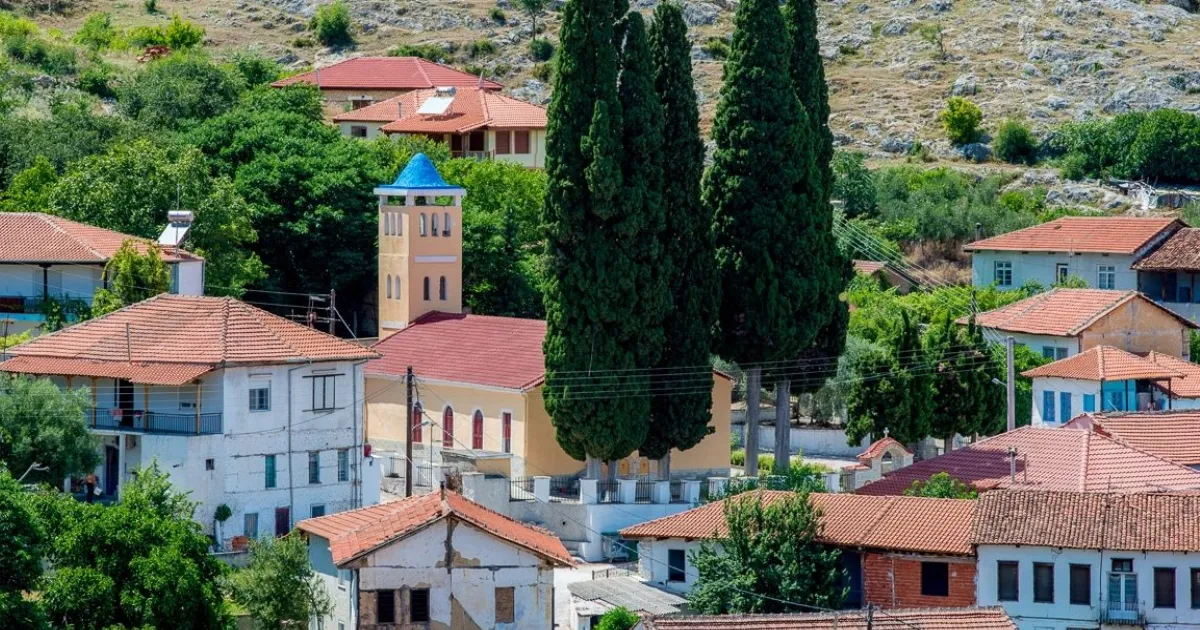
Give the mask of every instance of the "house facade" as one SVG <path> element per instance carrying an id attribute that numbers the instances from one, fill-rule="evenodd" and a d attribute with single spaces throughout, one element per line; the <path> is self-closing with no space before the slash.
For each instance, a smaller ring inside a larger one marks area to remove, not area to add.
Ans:
<path id="1" fill-rule="evenodd" d="M 1138 290 L 1157 302 L 1192 321 L 1200 321 L 1200 284 L 1197 280 L 1197 275 L 1200 271 L 1200 257 L 1196 256 L 1200 249 L 1200 229 L 1187 227 L 1176 231 L 1156 249 L 1133 264 L 1138 277 Z"/>
<path id="2" fill-rule="evenodd" d="M 367 437 L 380 452 L 402 455 L 411 436 L 416 461 L 440 464 L 448 451 L 510 455 L 512 477 L 575 475 L 584 465 L 566 454 L 554 439 L 554 430 L 542 399 L 545 369 L 542 347 L 546 324 L 542 320 L 462 314 L 462 268 L 461 201 L 467 191 L 446 184 L 425 155 L 417 155 L 392 184 L 374 190 L 380 201 L 379 256 L 379 320 L 381 341 L 373 347 L 383 357 L 366 365 Z M 728 476 L 731 379 L 715 372 L 712 378 L 712 434 L 690 450 L 671 453 L 671 472 L 692 477 Z M 636 453 L 616 463 L 620 475 L 649 475 L 657 472 L 657 463 Z M 414 412 L 410 417 L 405 381 L 410 366 L 415 374 Z"/>
<path id="3" fill-rule="evenodd" d="M 1177 219 L 1132 217 L 1064 217 L 1057 220 L 970 243 L 963 249 L 972 254 L 972 283 L 976 286 L 994 286 L 1000 289 L 1015 289 L 1031 281 L 1048 288 L 1070 277 L 1082 278 L 1092 288 L 1126 291 L 1138 289 L 1138 273 L 1133 267 L 1134 263 L 1185 225 Z"/>
<path id="4" fill-rule="evenodd" d="M 978 552 L 978 602 L 985 606 L 1002 606 L 1022 630 L 1048 629 L 1061 630 L 1133 627 L 1162 630 L 1200 627 L 1200 544 L 1192 525 L 1200 515 L 1200 498 L 1195 495 L 1148 494 L 1058 493 L 1013 491 L 987 494 L 980 497 L 971 539 Z"/>
<path id="5" fill-rule="evenodd" d="M 286 534 L 297 519 L 378 503 L 380 470 L 372 458 L 365 457 L 360 400 L 364 393 L 363 364 L 376 353 L 230 299 L 163 295 L 39 338 L 11 350 L 0 371 L 49 379 L 65 389 L 86 389 L 91 402 L 85 420 L 99 439 L 102 462 L 95 472 L 101 494 L 119 498 L 125 482 L 138 467 L 156 465 L 197 502 L 196 519 L 225 546 L 234 538 Z M 217 527 L 212 516 L 221 504 L 229 507 L 233 516 Z M 66 480 L 68 490 L 79 485 L 79 480 Z"/>
<path id="6" fill-rule="evenodd" d="M 632 630 L 711 630 L 718 628 L 729 630 L 970 630 L 1016 630 L 1016 625 L 1001 608 L 972 608 L 892 610 L 883 615 L 878 611 L 870 611 L 729 615 L 674 615 L 645 617 Z"/>
<path id="7" fill-rule="evenodd" d="M 95 291 L 109 286 L 104 267 L 125 241 L 131 241 L 143 253 L 151 241 L 37 212 L 0 212 L 0 336 L 40 330 L 52 301 L 70 322 L 82 310 L 90 307 Z M 164 247 L 161 255 L 170 272 L 170 292 L 183 295 L 204 295 L 204 259 L 177 247 Z"/>
<path id="8" fill-rule="evenodd" d="M 436 628 L 494 628 L 498 630 L 551 630 L 554 626 L 553 569 L 574 564 L 559 539 L 537 528 L 522 524 L 444 489 L 423 495 L 344 513 L 303 520 L 297 526 L 308 538 L 310 562 L 334 605 L 331 615 L 313 622 L 315 627 L 369 630 Z"/>

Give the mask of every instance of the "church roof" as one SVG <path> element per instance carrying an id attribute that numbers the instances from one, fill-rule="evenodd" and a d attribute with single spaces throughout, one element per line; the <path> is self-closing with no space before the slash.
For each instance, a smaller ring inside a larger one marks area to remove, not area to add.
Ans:
<path id="1" fill-rule="evenodd" d="M 410 189 L 423 190 L 462 190 L 461 187 L 450 185 L 443 179 L 430 159 L 423 153 L 417 153 L 411 159 L 392 184 L 380 186 L 379 189 L 400 190 Z"/>

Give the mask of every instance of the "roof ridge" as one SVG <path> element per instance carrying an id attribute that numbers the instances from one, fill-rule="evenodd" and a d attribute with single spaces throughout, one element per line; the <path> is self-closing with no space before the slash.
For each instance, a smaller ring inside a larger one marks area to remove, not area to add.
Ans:
<path id="1" fill-rule="evenodd" d="M 1109 314 L 1118 307 L 1139 295 L 1139 292 L 1135 290 L 1127 290 L 1121 295 L 1115 296 L 1114 301 L 1085 321 L 1079 326 L 1071 330 L 1071 334 L 1078 334 L 1082 331 Z"/>
<path id="2" fill-rule="evenodd" d="M 99 316 L 76 324 L 72 326 L 66 326 L 55 331 L 39 335 L 25 343 L 8 348 L 7 352 L 15 356 L 18 350 L 27 349 L 38 342 L 50 339 L 54 337 L 83 326 L 92 326 L 124 311 L 156 299 L 165 294 L 159 294 L 142 301 L 127 305 Z M 47 356 L 47 355 L 27 355 L 25 356 Z M 80 355 L 72 355 L 72 358 L 76 358 Z"/>
<path id="3" fill-rule="evenodd" d="M 410 57 L 417 69 L 417 70 L 427 84 L 432 86 L 433 84 L 426 71 L 423 64 L 425 60 L 419 57 L 412 56 L 414 57 Z"/>
<path id="4" fill-rule="evenodd" d="M 56 231 L 70 239 L 100 259 L 107 259 L 111 257 L 106 256 L 91 246 L 90 242 L 85 242 L 76 235 L 68 232 L 59 224 L 59 220 L 64 220 L 80 226 L 108 231 L 123 236 L 122 246 L 126 240 L 137 239 L 137 237 L 105 228 L 85 224 L 46 213 L 34 212 L 33 214 L 49 225 Z"/>
<path id="5" fill-rule="evenodd" d="M 1095 433 L 1092 431 L 1086 431 L 1083 436 L 1082 443 L 1082 454 L 1080 466 L 1080 470 L 1079 489 L 1081 492 L 1086 491 L 1086 486 L 1087 474 L 1090 458 L 1090 446 L 1091 436 Z"/>
<path id="6" fill-rule="evenodd" d="M 222 306 L 222 323 L 220 331 L 220 355 L 222 363 L 228 362 L 228 332 L 230 317 L 230 301 L 227 297 Z"/>
<path id="7" fill-rule="evenodd" d="M 1101 380 L 1106 380 L 1104 348 L 1108 346 L 1101 345 L 1093 348 L 1096 352 L 1095 352 L 1098 370 L 1098 374 Z"/>
<path id="8" fill-rule="evenodd" d="M 254 307 L 232 298 L 225 298 L 231 306 L 234 302 L 241 307 L 243 311 L 249 313 L 258 323 L 263 324 L 262 328 L 275 338 L 283 345 L 302 357 L 307 357 L 306 353 L 284 338 L 274 329 L 266 324 L 269 319 L 292 325 L 299 325 L 292 321 L 259 308 Z M 344 344 L 354 345 L 334 335 L 312 328 L 301 326 L 305 330 L 318 335 L 332 338 Z M 324 360 L 340 360 L 336 358 L 323 359 Z"/>

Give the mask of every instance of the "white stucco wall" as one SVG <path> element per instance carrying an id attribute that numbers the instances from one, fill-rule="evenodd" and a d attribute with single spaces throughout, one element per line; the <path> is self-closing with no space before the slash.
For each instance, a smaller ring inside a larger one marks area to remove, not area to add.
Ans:
<path id="1" fill-rule="evenodd" d="M 308 539 L 309 563 L 332 603 L 332 611 L 323 620 L 324 629 L 337 630 L 340 623 L 347 630 L 357 627 L 357 603 L 355 598 L 357 573 L 350 570 L 338 570 L 333 563 L 328 541 L 320 536 L 310 535 Z"/>
<path id="2" fill-rule="evenodd" d="M 371 122 L 357 121 L 351 122 L 347 121 L 338 123 L 341 134 L 346 137 L 352 137 L 352 127 L 362 127 L 366 129 L 367 134 L 365 139 L 374 139 L 382 135 L 380 128 L 385 123 L 377 122 Z"/>
<path id="3" fill-rule="evenodd" d="M 1068 357 L 1080 353 L 1080 339 L 1076 337 L 1067 337 L 1044 335 L 1037 335 L 1015 332 L 1011 332 L 988 328 L 987 337 L 1002 339 L 1011 335 L 1014 339 L 1014 344 L 1024 345 L 1037 354 L 1042 356 L 1044 347 L 1066 348 Z"/>
<path id="4" fill-rule="evenodd" d="M 1083 394 L 1092 394 L 1095 398 L 1095 406 L 1094 411 L 1101 411 L 1102 399 L 1100 382 L 1083 380 L 1058 378 L 1033 378 L 1032 383 L 1033 388 L 1032 405 L 1032 425 L 1037 426 L 1061 426 L 1060 420 L 1061 406 L 1061 392 L 1068 392 L 1071 396 L 1071 418 L 1084 413 Z M 1045 391 L 1053 391 L 1055 395 L 1054 418 L 1044 418 L 1043 413 L 1043 397 Z"/>
<path id="5" fill-rule="evenodd" d="M 1137 290 L 1137 273 L 1129 268 L 1137 256 L 1113 254 L 1083 254 L 1069 255 L 1066 251 L 1053 254 L 1042 252 L 992 251 L 972 251 L 972 283 L 976 286 L 991 286 L 994 280 L 994 263 L 998 261 L 1008 261 L 1012 263 L 1012 285 L 997 287 L 1001 289 L 1015 289 L 1031 279 L 1048 288 L 1056 282 L 1056 267 L 1059 263 L 1068 265 L 1069 274 L 1084 279 L 1090 287 L 1097 287 L 1099 265 L 1113 266 L 1115 270 L 1115 290 Z"/>
<path id="6" fill-rule="evenodd" d="M 174 263 L 172 273 L 174 284 L 172 292 L 180 295 L 197 296 L 204 296 L 205 272 L 204 261 L 187 261 L 189 262 Z"/>
<path id="7" fill-rule="evenodd" d="M 641 578 L 666 590 L 681 594 L 687 593 L 698 579 L 698 572 L 691 562 L 692 555 L 698 552 L 702 542 L 675 538 L 658 540 L 644 539 L 638 542 L 638 571 Z M 669 582 L 669 566 L 668 562 L 670 550 L 685 550 L 685 582 Z"/>
<path id="8" fill-rule="evenodd" d="M 1138 599 L 1147 619 L 1147 628 L 1162 630 L 1169 628 L 1200 628 L 1200 610 L 1193 609 L 1189 584 L 1191 568 L 1200 568 L 1200 555 L 1193 553 L 1146 553 L 1064 549 L 1026 546 L 1021 547 L 984 545 L 978 548 L 977 583 L 977 602 L 979 606 L 1002 606 L 1022 630 L 1065 630 L 1082 627 L 1095 628 L 1099 619 L 1101 607 L 1107 599 L 1107 579 L 1113 558 L 1131 558 L 1137 575 Z M 1069 564 L 1087 564 L 1091 566 L 1091 606 L 1070 605 Z M 1019 602 L 1000 602 L 997 596 L 997 569 L 999 561 L 1019 561 Z M 1154 608 L 1154 571 L 1155 567 L 1175 567 L 1175 608 Z M 1054 603 L 1034 603 L 1033 562 L 1054 564 Z"/>

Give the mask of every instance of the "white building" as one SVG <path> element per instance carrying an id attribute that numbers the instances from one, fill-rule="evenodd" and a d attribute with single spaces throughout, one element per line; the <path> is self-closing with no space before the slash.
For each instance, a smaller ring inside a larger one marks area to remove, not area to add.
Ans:
<path id="1" fill-rule="evenodd" d="M 1177 219 L 1128 217 L 1064 217 L 1057 220 L 970 243 L 964 249 L 972 254 L 972 281 L 975 286 L 994 286 L 1000 289 L 1016 289 L 1029 282 L 1035 282 L 1044 287 L 1049 287 L 1071 276 L 1082 278 L 1091 287 L 1101 289 L 1138 290 L 1138 274 L 1131 266 L 1185 225 Z"/>
<path id="2" fill-rule="evenodd" d="M 1168 630 L 1200 627 L 1200 535 L 1194 525 L 1200 517 L 1200 496 L 1175 494 L 1117 494 L 1017 491 L 988 492 L 979 497 L 972 537 L 978 553 L 977 596 L 979 606 L 1002 606 L 1022 630 L 1066 630 L 1126 627 Z"/>
<path id="3" fill-rule="evenodd" d="M 365 630 L 403 628 L 484 628 L 500 630 L 551 630 L 554 625 L 553 569 L 574 564 L 558 538 L 536 527 L 526 525 L 444 490 L 349 512 L 301 521 L 297 527 L 308 536 L 310 561 L 334 603 L 334 612 L 326 619 L 316 620 L 315 627 Z"/>
<path id="4" fill-rule="evenodd" d="M 45 321 L 46 302 L 55 302 L 69 321 L 83 308 L 90 306 L 96 290 L 109 286 L 104 267 L 125 241 L 131 241 L 143 253 L 151 241 L 38 212 L 2 212 L 0 216 L 0 336 L 39 329 Z M 176 247 L 164 247 L 161 255 L 171 274 L 171 292 L 183 295 L 204 295 L 204 259 Z M 164 237 L 177 233 L 170 226 Z"/>
<path id="5" fill-rule="evenodd" d="M 132 471 L 156 462 L 175 485 L 199 502 L 195 519 L 213 532 L 217 506 L 228 505 L 233 515 L 214 533 L 225 544 L 233 537 L 288 533 L 295 520 L 378 503 L 380 469 L 364 453 L 362 410 L 364 362 L 379 355 L 366 348 L 291 322 L 230 298 L 183 297 L 165 294 L 42 337 L 12 349 L 0 371 L 45 377 L 68 389 L 88 389 L 91 402 L 87 422 L 99 437 L 103 464 L 96 470 L 100 492 L 116 497 Z"/>

